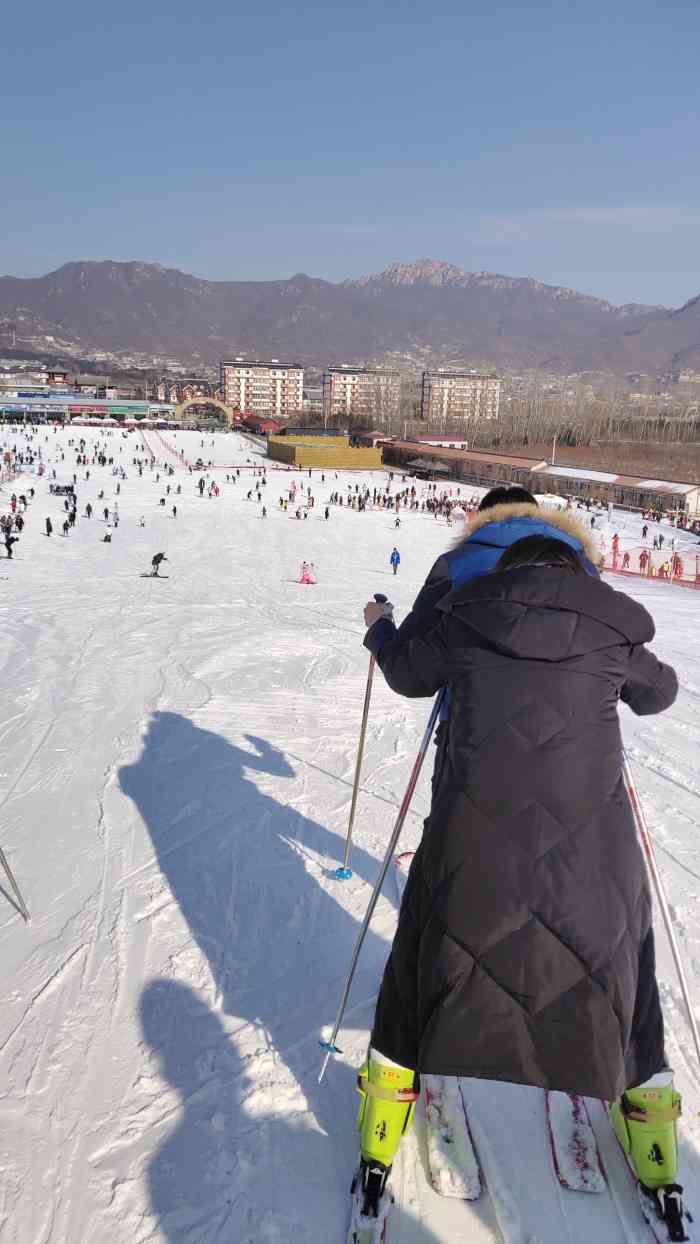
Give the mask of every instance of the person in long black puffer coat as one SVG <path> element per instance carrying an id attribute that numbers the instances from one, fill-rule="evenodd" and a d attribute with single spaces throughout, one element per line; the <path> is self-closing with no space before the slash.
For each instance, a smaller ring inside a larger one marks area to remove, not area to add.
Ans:
<path id="1" fill-rule="evenodd" d="M 383 606 L 371 601 L 365 608 L 366 639 L 391 689 L 408 697 L 429 697 L 448 687 L 452 701 L 434 776 L 431 809 L 411 869 L 377 1004 L 369 1060 L 360 1077 L 363 1162 L 389 1165 L 393 1157 L 371 1140 L 383 1111 L 398 1145 L 384 1089 L 408 1090 L 411 1072 L 479 1078 L 537 1086 L 611 1100 L 665 1069 L 663 1023 L 656 980 L 650 890 L 623 777 L 618 700 L 638 714 L 658 713 L 672 705 L 677 693 L 676 675 L 644 646 L 654 638 L 654 621 L 641 605 L 585 571 L 576 552 L 562 541 L 535 534 L 507 548 L 494 571 L 447 593 L 424 620 L 403 637 Z"/>

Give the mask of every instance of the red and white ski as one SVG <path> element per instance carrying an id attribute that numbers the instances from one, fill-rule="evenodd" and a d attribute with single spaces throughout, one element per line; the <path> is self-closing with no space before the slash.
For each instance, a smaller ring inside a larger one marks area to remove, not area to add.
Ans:
<path id="1" fill-rule="evenodd" d="M 465 1200 L 477 1200 L 481 1191 L 481 1179 L 478 1161 L 473 1145 L 465 1106 L 457 1078 L 422 1074 L 421 1084 L 425 1113 L 425 1128 L 427 1155 L 432 1188 L 440 1195 Z M 403 895 L 414 853 L 407 850 L 394 859 L 394 872 L 400 901 Z"/>
<path id="2" fill-rule="evenodd" d="M 597 1193 L 605 1191 L 607 1181 L 585 1100 L 582 1096 L 548 1090 L 546 1094 L 546 1115 L 548 1134 L 555 1173 L 561 1185 L 570 1190 Z"/>
<path id="3" fill-rule="evenodd" d="M 478 1160 L 474 1149 L 466 1111 L 458 1078 L 424 1075 L 421 1080 L 425 1109 L 427 1155 L 432 1186 L 439 1195 L 466 1200 L 476 1200 L 481 1192 L 481 1177 Z"/>

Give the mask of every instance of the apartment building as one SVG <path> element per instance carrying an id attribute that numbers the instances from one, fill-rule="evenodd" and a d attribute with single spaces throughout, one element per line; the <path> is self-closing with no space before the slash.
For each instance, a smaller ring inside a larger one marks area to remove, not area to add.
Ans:
<path id="1" fill-rule="evenodd" d="M 221 361 L 220 366 L 220 388 L 223 401 L 234 409 L 260 415 L 274 415 L 284 418 L 302 409 L 303 397 L 303 368 L 299 365 L 282 363 L 276 359 L 268 361 L 251 361 L 238 358 L 231 361 Z"/>
<path id="2" fill-rule="evenodd" d="M 324 421 L 337 417 L 343 418 L 351 415 L 357 420 L 373 426 L 387 424 L 399 414 L 400 404 L 400 375 L 397 371 L 340 366 L 327 368 L 323 376 L 322 400 Z"/>
<path id="3" fill-rule="evenodd" d="M 501 381 L 496 377 L 469 371 L 454 371 L 441 369 L 434 371 L 424 371 L 422 377 L 421 418 L 427 422 L 437 423 L 449 421 L 464 422 L 474 419 L 498 419 Z"/>

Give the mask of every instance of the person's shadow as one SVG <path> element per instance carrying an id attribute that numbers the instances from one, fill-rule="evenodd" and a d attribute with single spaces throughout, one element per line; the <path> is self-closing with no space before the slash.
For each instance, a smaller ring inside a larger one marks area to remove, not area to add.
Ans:
<path id="1" fill-rule="evenodd" d="M 352 1136 L 351 1102 L 348 1085 L 342 1092 L 342 1118 L 349 1143 L 340 1144 L 322 1133 L 303 1097 L 290 1100 L 293 1077 L 271 1061 L 266 1076 L 250 1075 L 219 1017 L 188 987 L 173 980 L 152 980 L 141 995 L 140 1016 L 145 1039 L 152 1052 L 154 1109 L 158 1108 L 160 1076 L 177 1090 L 183 1108 L 172 1131 L 169 1111 L 164 1112 L 168 1134 L 151 1159 L 147 1175 L 149 1195 L 160 1238 L 172 1244 L 258 1243 L 263 1240 L 309 1244 L 339 1244 L 345 1237 L 350 1206 L 349 1187 L 356 1154 Z M 392 1217 L 392 1234 L 404 1244 L 435 1244 L 435 1235 L 397 1204 Z M 336 1084 L 335 1095 L 340 1104 L 341 1095 Z"/>
<path id="2" fill-rule="evenodd" d="M 240 1103 L 260 1098 L 270 1145 L 284 1153 L 285 1178 L 303 1187 L 317 1179 L 308 1168 L 312 1156 L 332 1192 L 336 1221 L 339 1191 L 344 1196 L 356 1157 L 354 1068 L 335 1060 L 322 1086 L 316 1083 L 321 1054 L 317 1039 L 333 1020 L 359 922 L 343 906 L 350 892 L 327 874 L 342 856 L 343 838 L 257 788 L 253 774 L 272 787 L 295 773 L 282 753 L 264 740 L 248 736 L 248 751 L 174 713 L 155 713 L 149 725 L 139 760 L 118 772 L 122 791 L 134 801 L 151 835 L 159 866 L 209 966 L 214 987 L 214 1012 L 173 981 L 168 986 L 184 1015 L 160 1024 L 169 1077 L 182 1093 L 187 1113 L 178 1131 L 154 1159 L 150 1179 L 153 1202 L 169 1242 L 209 1238 L 208 1234 L 189 1236 L 179 1223 L 193 1222 L 193 1196 L 203 1215 L 210 1180 L 228 1179 L 228 1163 L 245 1165 L 246 1137 L 255 1131 L 258 1107 L 247 1113 Z M 188 1173 L 201 1125 L 190 1123 L 190 1096 L 198 1087 L 199 1069 L 211 1043 L 226 1049 L 217 1055 L 227 1067 L 222 1098 L 221 1164 L 201 1187 Z M 389 943 L 370 931 L 364 947 L 341 1036 L 355 1025 L 367 1029 Z M 144 1030 L 150 1045 L 156 1045 L 151 1005 L 167 990 L 164 982 L 148 986 L 143 998 Z M 351 860 L 356 874 L 373 885 L 379 862 L 356 846 Z M 281 1119 L 307 1114 L 302 1130 L 306 1144 L 295 1144 L 295 1130 Z M 277 1237 L 325 1241 L 334 1237 L 311 1229 L 304 1234 L 283 1233 Z M 269 1167 L 256 1202 L 259 1217 L 268 1201 Z M 255 1060 L 256 1074 L 248 1080 L 240 1071 Z M 270 1090 L 260 1088 L 260 1075 L 270 1077 Z M 273 1084 L 281 1084 L 279 1108 Z M 250 1239 L 258 1238 L 251 1221 Z"/>
<path id="3" fill-rule="evenodd" d="M 277 780 L 294 778 L 294 771 L 284 755 L 267 741 L 247 735 L 251 750 L 239 747 L 174 712 L 159 712 L 150 721 L 139 761 L 118 771 L 121 789 L 136 805 L 148 829 L 162 873 L 208 963 L 215 989 L 215 1009 L 248 1022 L 258 1045 L 281 1052 L 306 1038 L 316 1039 L 322 1026 L 333 1020 L 342 982 L 358 929 L 356 918 L 343 908 L 347 884 L 330 879 L 329 872 L 342 858 L 343 838 L 259 789 L 251 775 L 260 774 Z M 357 997 L 374 995 L 388 951 L 387 942 L 369 933 L 358 969 Z M 379 871 L 378 861 L 356 846 L 352 854 L 353 871 L 372 886 Z"/>

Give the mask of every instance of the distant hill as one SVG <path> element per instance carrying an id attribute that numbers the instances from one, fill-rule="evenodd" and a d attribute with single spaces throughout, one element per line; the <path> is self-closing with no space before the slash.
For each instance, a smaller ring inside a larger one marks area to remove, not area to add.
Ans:
<path id="1" fill-rule="evenodd" d="M 137 262 L 72 262 L 39 279 L 0 278 L 0 349 L 10 346 L 156 365 L 176 360 L 214 363 L 224 355 L 272 356 L 313 364 L 388 360 L 400 365 L 492 364 L 502 368 L 539 367 L 563 373 L 594 368 L 613 372 L 666 370 L 683 365 L 697 366 L 700 356 L 700 296 L 678 310 L 632 304 L 622 306 L 528 278 L 513 278 L 486 272 L 470 273 L 440 261 L 424 259 L 411 264 L 394 264 L 379 274 L 333 283 L 301 274 L 279 281 L 208 281 L 156 264 Z"/>

